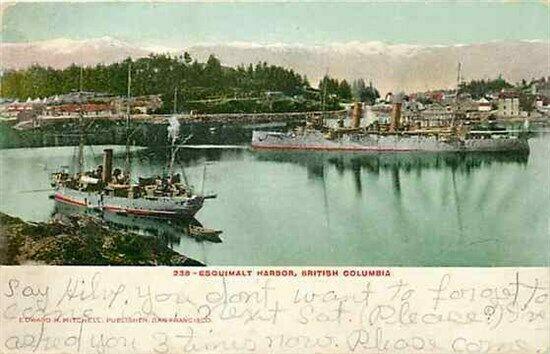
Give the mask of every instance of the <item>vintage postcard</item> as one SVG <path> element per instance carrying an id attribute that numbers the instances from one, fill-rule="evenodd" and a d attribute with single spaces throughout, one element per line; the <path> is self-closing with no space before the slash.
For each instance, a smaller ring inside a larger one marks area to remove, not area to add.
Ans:
<path id="1" fill-rule="evenodd" d="M 543 353 L 550 354 L 550 9 L 548 1 L 425 1 L 349 1 L 1 2 L 0 113 L 0 353 L 300 353 Z"/>

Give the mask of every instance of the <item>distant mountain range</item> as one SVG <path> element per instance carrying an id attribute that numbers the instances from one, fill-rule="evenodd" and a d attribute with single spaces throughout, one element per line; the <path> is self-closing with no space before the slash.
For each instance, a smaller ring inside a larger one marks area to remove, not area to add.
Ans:
<path id="1" fill-rule="evenodd" d="M 291 68 L 307 76 L 314 86 L 327 71 L 330 76 L 352 80 L 360 77 L 369 80 L 383 92 L 402 90 L 409 92 L 456 86 L 458 62 L 462 62 L 462 76 L 465 80 L 502 77 L 512 82 L 549 75 L 549 59 L 550 43 L 542 41 L 517 41 L 445 46 L 441 45 L 425 46 L 421 45 L 387 44 L 379 42 L 353 42 L 320 46 L 312 46 L 288 44 L 259 44 L 238 42 L 223 44 L 204 44 L 185 47 L 193 57 L 203 61 L 213 52 L 225 66 L 233 66 L 261 61 Z M 81 41 L 62 39 L 30 43 L 2 43 L 2 69 L 25 68 L 35 63 L 58 68 L 67 66 L 73 63 L 89 65 L 115 62 L 131 56 L 135 58 L 145 56 L 152 52 L 182 53 L 184 49 L 132 44 L 108 37 Z"/>

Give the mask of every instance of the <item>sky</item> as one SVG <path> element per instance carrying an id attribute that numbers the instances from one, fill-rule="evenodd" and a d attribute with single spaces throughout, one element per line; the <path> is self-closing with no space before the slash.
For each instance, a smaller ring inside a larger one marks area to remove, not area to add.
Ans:
<path id="1" fill-rule="evenodd" d="M 30 42 L 64 38 L 80 40 L 109 36 L 125 41 L 176 47 L 206 43 L 211 44 L 238 42 L 265 44 L 277 43 L 315 45 L 356 41 L 379 41 L 391 44 L 455 45 L 499 41 L 524 40 L 549 40 L 549 6 L 539 1 L 518 2 L 454 1 L 437 2 L 429 1 L 392 2 L 332 2 L 222 3 L 217 2 L 195 3 L 19 3 L 3 8 L 1 34 L 3 42 Z"/>

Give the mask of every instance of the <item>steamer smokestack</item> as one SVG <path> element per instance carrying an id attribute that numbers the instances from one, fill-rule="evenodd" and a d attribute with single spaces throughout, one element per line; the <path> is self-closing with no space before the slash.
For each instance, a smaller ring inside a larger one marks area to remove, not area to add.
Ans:
<path id="1" fill-rule="evenodd" d="M 360 102 L 355 102 L 353 107 L 352 116 L 352 128 L 359 128 L 361 119 L 363 113 L 362 108 L 362 103 Z"/>
<path id="2" fill-rule="evenodd" d="M 402 98 L 402 94 L 397 94 L 393 96 L 392 100 L 393 104 L 392 108 L 390 124 L 390 131 L 394 132 L 399 130 L 401 126 L 401 118 Z"/>
<path id="3" fill-rule="evenodd" d="M 111 149 L 104 149 L 103 161 L 103 165 L 102 180 L 106 183 L 110 182 L 112 178 L 112 170 L 113 154 L 113 150 Z"/>

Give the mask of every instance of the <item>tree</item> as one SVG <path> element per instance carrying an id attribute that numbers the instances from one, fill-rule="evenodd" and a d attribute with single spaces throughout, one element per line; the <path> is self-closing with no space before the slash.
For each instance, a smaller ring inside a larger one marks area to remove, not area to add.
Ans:
<path id="1" fill-rule="evenodd" d="M 355 81 L 354 80 L 352 90 L 354 99 L 370 104 L 374 104 L 376 100 L 380 97 L 379 91 L 372 85 L 372 82 L 369 82 L 369 86 L 366 86 L 364 79 L 359 79 Z"/>
<path id="2" fill-rule="evenodd" d="M 224 82 L 222 69 L 221 62 L 215 56 L 211 54 L 208 59 L 205 66 L 204 71 L 204 80 L 206 80 L 206 84 L 210 84 L 217 88 L 222 87 Z"/>
<path id="3" fill-rule="evenodd" d="M 521 94 L 519 98 L 519 102 L 520 108 L 522 111 L 531 112 L 535 109 L 535 96 L 530 94 Z"/>
<path id="4" fill-rule="evenodd" d="M 190 55 L 187 51 L 185 51 L 183 57 L 185 64 L 188 65 L 193 61 Z"/>
<path id="5" fill-rule="evenodd" d="M 352 96 L 351 87 L 345 79 L 341 81 L 339 85 L 338 94 L 341 99 L 347 100 L 351 100 Z"/>
<path id="6" fill-rule="evenodd" d="M 354 99 L 358 101 L 364 102 L 364 100 L 362 100 L 366 86 L 365 82 L 363 79 L 359 79 L 352 82 L 352 94 Z"/>
<path id="7" fill-rule="evenodd" d="M 308 87 L 310 87 L 310 84 L 308 79 L 306 75 L 304 75 L 303 80 L 303 86 Z"/>
<path id="8" fill-rule="evenodd" d="M 325 96 L 338 95 L 339 91 L 339 84 L 337 79 L 332 79 L 327 75 L 320 81 L 318 86 L 322 96 Z"/>
<path id="9" fill-rule="evenodd" d="M 461 83 L 459 86 L 459 91 L 463 93 L 469 93 L 474 99 L 478 99 L 492 92 L 498 92 L 504 89 L 513 87 L 500 76 L 496 79 L 492 80 L 473 80 L 467 83 Z"/>
<path id="10" fill-rule="evenodd" d="M 379 92 L 372 84 L 372 82 L 369 82 L 369 86 L 365 88 L 364 95 L 364 101 L 362 102 L 367 102 L 372 105 L 376 102 L 376 99 L 380 98 L 380 96 Z"/>

